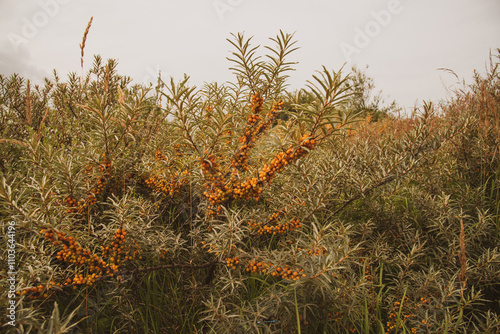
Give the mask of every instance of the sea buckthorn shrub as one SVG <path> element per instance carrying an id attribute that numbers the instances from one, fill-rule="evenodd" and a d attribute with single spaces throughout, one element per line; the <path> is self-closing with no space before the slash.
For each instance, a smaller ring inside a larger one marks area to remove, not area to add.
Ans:
<path id="1" fill-rule="evenodd" d="M 498 297 L 500 289 L 498 190 L 498 102 L 498 75 L 495 64 L 486 78 L 478 76 L 467 94 L 439 107 L 428 102 L 408 118 L 358 108 L 363 105 L 350 77 L 323 67 L 301 91 L 289 92 L 285 83 L 293 64 L 288 59 L 296 47 L 291 35 L 280 32 L 264 54 L 240 33 L 232 37 L 231 68 L 236 76 L 234 83 L 209 83 L 200 88 L 190 86 L 188 77 L 144 87 L 117 73 L 117 63 L 97 57 L 85 78 L 72 73 L 64 83 L 56 74 L 41 88 L 33 88 L 18 77 L 2 78 L 2 117 L 8 120 L 0 149 L 18 160 L 2 160 L 0 206 L 2 222 L 16 221 L 18 283 L 17 326 L 10 331 L 37 330 L 42 333 L 55 324 L 67 332 L 244 333 L 371 333 L 494 332 L 500 329 Z M 2 292 L 2 307 L 7 304 L 6 294 Z M 474 173 L 478 167 L 483 175 L 478 179 Z"/>

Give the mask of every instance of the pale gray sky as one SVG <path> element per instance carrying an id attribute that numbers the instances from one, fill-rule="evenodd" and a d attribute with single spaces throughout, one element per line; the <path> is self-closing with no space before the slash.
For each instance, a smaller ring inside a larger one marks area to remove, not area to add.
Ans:
<path id="1" fill-rule="evenodd" d="M 119 73 L 133 77 L 136 82 L 154 81 L 159 69 L 164 79 L 170 76 L 181 80 L 183 73 L 190 75 L 192 84 L 200 85 L 204 82 L 233 80 L 226 57 L 231 49 L 226 39 L 232 33 L 245 32 L 246 37 L 254 36 L 255 44 L 265 44 L 281 30 L 295 34 L 299 49 L 288 60 L 299 62 L 289 81 L 293 88 L 301 88 L 322 65 L 337 71 L 345 62 L 348 69 L 353 64 L 363 67 L 369 65 L 367 74 L 374 78 L 377 90 L 382 90 L 388 101 L 394 100 L 403 107 L 410 108 L 424 99 L 436 101 L 447 97 L 443 82 L 450 86 L 457 81 L 453 76 L 437 69 L 444 67 L 454 70 L 460 78 L 470 81 L 474 69 L 484 72 L 490 50 L 494 51 L 500 47 L 500 0 L 311 0 L 307 1 L 289 0 L 148 0 L 138 1 L 120 0 L 0 0 L 0 74 L 9 75 L 15 72 L 36 81 L 50 75 L 54 68 L 62 76 L 73 70 L 80 74 L 80 43 L 89 18 L 94 17 L 85 48 L 85 69 L 89 68 L 94 54 L 100 54 L 104 59 L 114 58 L 119 61 Z"/>

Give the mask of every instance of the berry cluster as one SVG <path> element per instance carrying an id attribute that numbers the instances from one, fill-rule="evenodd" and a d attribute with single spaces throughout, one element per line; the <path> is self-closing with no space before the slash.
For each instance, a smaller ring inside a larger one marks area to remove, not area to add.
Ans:
<path id="1" fill-rule="evenodd" d="M 365 273 L 365 279 L 369 281 L 372 281 L 373 277 L 372 275 L 372 271 L 370 263 L 367 261 L 363 261 L 366 259 L 362 259 L 363 264 L 364 263 L 366 262 L 365 270 L 364 275 Z"/>
<path id="2" fill-rule="evenodd" d="M 294 219 L 289 222 L 283 223 L 279 223 L 275 225 L 268 225 L 261 222 L 248 222 L 249 226 L 259 235 L 270 234 L 274 235 L 279 234 L 283 234 L 301 228 L 302 226 L 299 219 Z"/>
<path id="3" fill-rule="evenodd" d="M 28 288 L 18 291 L 16 291 L 16 294 L 21 296 L 26 295 L 30 297 L 30 299 L 34 299 L 47 298 L 51 296 L 54 292 L 54 290 L 62 288 L 62 284 L 54 282 L 55 281 L 50 281 L 48 285 L 39 285 L 34 287 Z"/>
<path id="4" fill-rule="evenodd" d="M 95 254 L 80 246 L 73 237 L 67 236 L 64 232 L 60 232 L 50 229 L 43 229 L 39 232 L 48 240 L 57 246 L 63 245 L 63 249 L 56 254 L 56 258 L 61 261 L 64 261 L 73 264 L 77 267 L 88 265 L 90 272 L 101 272 L 106 267 L 106 263 Z"/>
<path id="5" fill-rule="evenodd" d="M 79 199 L 77 206 L 77 213 L 83 213 L 89 207 L 97 203 L 97 196 L 102 193 L 106 185 L 107 181 L 111 178 L 112 172 L 112 163 L 110 158 L 103 154 L 99 167 L 100 175 L 96 182 L 95 186 L 91 188 L 90 193 L 86 199 Z M 86 166 L 84 173 L 90 176 L 94 169 L 94 166 Z"/>
<path id="6" fill-rule="evenodd" d="M 302 227 L 300 220 L 294 219 L 288 222 L 284 223 L 277 223 L 281 218 L 288 215 L 290 208 L 296 205 L 305 205 L 305 203 L 296 198 L 296 201 L 292 203 L 288 206 L 278 211 L 272 213 L 268 218 L 266 222 L 260 222 L 250 221 L 248 224 L 253 232 L 259 235 L 270 234 L 274 235 L 287 233 Z"/>
<path id="7" fill-rule="evenodd" d="M 258 201 L 263 190 L 262 186 L 264 185 L 263 181 L 258 179 L 257 177 L 253 177 L 243 182 L 236 184 L 231 190 L 232 198 L 240 200 L 248 200 L 253 198 Z"/>
<path id="8" fill-rule="evenodd" d="M 403 304 L 398 301 L 394 302 L 392 310 L 389 314 L 389 319 L 387 323 L 387 329 L 386 334 L 394 333 L 398 332 L 398 328 L 400 330 L 403 325 L 410 329 L 411 333 L 416 333 L 420 331 L 425 331 L 426 333 L 429 327 L 425 320 L 419 320 L 416 314 L 419 309 L 430 301 L 425 297 L 420 298 L 419 302 L 413 303 L 410 300 L 407 295 L 403 299 Z M 398 324 L 398 315 L 400 312 L 400 321 Z"/>
<path id="9" fill-rule="evenodd" d="M 313 246 L 313 248 L 309 249 L 306 250 L 299 247 L 296 249 L 299 251 L 303 251 L 308 255 L 312 256 L 316 256 L 320 257 L 328 254 L 328 248 L 324 247 L 319 247 Z"/>
<path id="10" fill-rule="evenodd" d="M 284 267 L 278 266 L 271 271 L 272 263 L 268 263 L 262 262 L 255 260 L 250 260 L 246 266 L 245 271 L 252 273 L 257 273 L 270 275 L 274 277 L 279 277 L 286 280 L 293 280 L 295 281 L 301 278 L 305 278 L 306 276 L 303 269 L 294 269 L 288 266 L 282 266 Z"/>
<path id="11" fill-rule="evenodd" d="M 236 257 L 228 258 L 226 260 L 226 264 L 228 268 L 235 270 L 237 265 L 240 263 L 239 258 L 239 257 L 234 256 Z"/>
<path id="12" fill-rule="evenodd" d="M 39 232 L 44 236 L 44 238 L 57 246 L 63 245 L 63 249 L 55 255 L 58 260 L 73 264 L 77 268 L 87 264 L 89 274 L 86 278 L 81 274 L 76 274 L 73 280 L 69 278 L 62 284 L 51 281 L 46 285 L 40 285 L 35 287 L 24 289 L 17 293 L 21 295 L 29 295 L 31 299 L 46 298 L 53 294 L 55 289 L 59 289 L 64 286 L 73 285 L 75 289 L 76 286 L 85 284 L 92 285 L 96 279 L 100 277 L 107 265 L 100 257 L 79 245 L 72 236 L 68 236 L 63 232 L 59 232 L 52 229 L 43 229 Z"/>
<path id="13" fill-rule="evenodd" d="M 99 165 L 100 175 L 101 175 L 98 179 L 96 183 L 96 185 L 92 191 L 92 193 L 96 196 L 102 192 L 106 184 L 106 182 L 111 176 L 112 168 L 111 159 L 104 154 L 100 164 Z"/>
<path id="14" fill-rule="evenodd" d="M 258 114 L 262 111 L 263 105 L 263 99 L 258 92 L 255 92 L 251 97 L 251 106 L 250 104 L 251 112 L 254 114 Z"/>
<path id="15" fill-rule="evenodd" d="M 174 151 L 175 152 L 177 157 L 182 157 L 183 155 L 183 153 L 179 150 L 181 149 L 181 145 L 179 144 L 175 144 L 172 146 Z M 183 146 L 185 147 L 188 145 L 184 144 Z"/>
<path id="16" fill-rule="evenodd" d="M 255 144 L 256 138 L 266 131 L 275 119 L 277 114 L 283 107 L 283 102 L 275 102 L 266 117 L 266 121 L 260 122 L 263 118 L 259 115 L 262 110 L 263 99 L 256 93 L 252 96 L 251 113 L 247 122 L 244 135 L 240 137 L 240 142 L 242 145 L 238 150 L 233 159 L 232 163 L 232 167 L 238 170 L 245 171 L 249 170 L 248 165 L 248 158 L 249 152 Z"/>
<path id="17" fill-rule="evenodd" d="M 73 285 L 73 289 L 75 289 L 80 285 L 84 285 L 91 286 L 102 276 L 96 273 L 93 273 L 85 277 L 83 274 L 76 274 L 72 281 L 68 279 L 65 284 L 67 285 L 71 284 Z"/>
<path id="18" fill-rule="evenodd" d="M 64 200 L 65 203 L 68 208 L 66 212 L 67 213 L 74 213 L 78 212 L 78 203 L 76 199 L 75 199 L 71 196 L 67 196 Z"/>
<path id="19" fill-rule="evenodd" d="M 205 112 L 205 117 L 206 119 L 210 119 L 213 115 L 214 110 L 212 106 L 210 105 L 208 105 L 204 108 Z"/>
<path id="20" fill-rule="evenodd" d="M 281 152 L 273 159 L 269 165 L 266 164 L 259 172 L 259 179 L 262 181 L 271 182 L 275 175 L 275 174 L 280 172 L 289 164 L 293 162 L 306 155 L 308 151 L 313 149 L 317 143 L 315 139 L 310 137 L 307 133 L 301 136 L 301 142 L 300 147 L 296 148 L 294 146 L 290 146 L 285 152 Z"/>
<path id="21" fill-rule="evenodd" d="M 240 170 L 245 171 L 249 170 L 248 163 L 248 156 L 249 152 L 251 149 L 251 145 L 246 143 L 242 143 L 242 146 L 239 147 L 238 151 L 235 155 L 232 162 L 232 167 Z"/>
<path id="22" fill-rule="evenodd" d="M 307 249 L 307 254 L 309 255 L 320 256 L 318 257 L 329 254 L 328 253 L 328 249 L 325 247 L 317 247 L 319 248 L 315 248 L 308 250 Z"/>
<path id="23" fill-rule="evenodd" d="M 155 173 L 152 174 L 149 178 L 144 181 L 149 187 L 158 192 L 163 193 L 168 196 L 172 197 L 182 189 L 184 185 L 188 183 L 187 175 L 189 175 L 189 171 L 184 171 L 181 173 L 173 173 L 170 177 L 169 181 L 165 180 Z"/>
<path id="24" fill-rule="evenodd" d="M 183 153 L 181 151 L 181 144 L 177 143 L 172 145 L 173 151 L 174 151 L 176 156 L 178 157 L 182 157 L 183 155 Z M 159 150 L 158 149 L 155 153 L 155 160 L 158 161 L 166 161 L 167 159 L 167 157 Z M 183 146 L 185 147 L 188 145 L 184 144 Z"/>
<path id="25" fill-rule="evenodd" d="M 115 233 L 113 240 L 109 246 L 101 246 L 102 253 L 104 257 L 109 259 L 109 265 L 112 270 L 109 274 L 112 276 L 124 262 L 129 261 L 135 259 L 139 256 L 138 251 L 138 246 L 135 242 L 134 247 L 129 245 L 125 245 L 127 232 L 123 229 L 118 229 Z"/>
<path id="26" fill-rule="evenodd" d="M 292 269 L 287 266 L 285 266 L 282 270 L 281 267 L 276 268 L 276 269 L 271 275 L 275 276 L 279 276 L 283 279 L 293 280 L 297 280 L 301 278 L 305 278 L 306 276 L 303 269 Z"/>
<path id="27" fill-rule="evenodd" d="M 220 205 L 230 199 L 230 188 L 228 183 L 227 185 L 222 172 L 221 173 L 220 167 L 216 160 L 216 157 L 212 154 L 208 154 L 208 150 L 204 152 L 208 155 L 206 159 L 200 159 L 202 169 L 205 179 L 204 188 L 207 190 L 203 193 L 210 203 L 207 213 L 209 216 L 222 213 Z M 234 178 L 234 174 L 229 181 L 232 182 Z"/>
<path id="28" fill-rule="evenodd" d="M 63 284 L 51 281 L 45 286 L 41 285 L 34 287 L 21 290 L 18 294 L 23 295 L 27 294 L 33 299 L 50 296 L 55 290 L 65 286 L 73 286 L 74 289 L 81 285 L 91 286 L 105 275 L 112 277 L 116 274 L 121 266 L 127 261 L 133 260 L 138 257 L 138 245 L 134 244 L 134 249 L 130 246 L 125 246 L 127 232 L 123 229 L 118 229 L 115 234 L 110 246 L 101 247 L 102 253 L 104 257 L 109 259 L 109 264 L 97 255 L 82 247 L 77 243 L 73 237 L 67 235 L 63 232 L 56 231 L 52 229 L 42 229 L 40 232 L 44 237 L 56 246 L 64 246 L 56 255 L 57 259 L 74 265 L 77 269 L 86 264 L 87 274 L 76 273 L 73 279 L 67 278 Z"/>
<path id="29" fill-rule="evenodd" d="M 293 280 L 297 280 L 301 278 L 305 278 L 306 276 L 304 273 L 304 269 L 293 269 L 287 266 L 282 267 L 277 267 L 273 272 L 272 270 L 271 275 L 277 277 L 281 277 L 282 279 Z"/>
<path id="30" fill-rule="evenodd" d="M 246 271 L 252 273 L 268 274 L 268 268 L 272 267 L 272 263 L 267 263 L 255 260 L 250 260 L 247 264 L 245 268 Z"/>
<path id="31" fill-rule="evenodd" d="M 162 154 L 160 150 L 157 150 L 155 153 L 155 159 L 158 161 L 162 161 L 166 160 L 166 156 Z"/>

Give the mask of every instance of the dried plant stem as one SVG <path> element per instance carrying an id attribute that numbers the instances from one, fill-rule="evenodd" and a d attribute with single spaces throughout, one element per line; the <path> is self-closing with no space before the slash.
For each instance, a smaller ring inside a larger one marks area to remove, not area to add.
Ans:
<path id="1" fill-rule="evenodd" d="M 82 43 L 80 44 L 81 54 L 81 59 L 82 77 L 83 75 L 83 69 L 84 59 L 83 61 L 84 54 L 84 50 L 87 37 L 89 31 L 93 20 L 93 17 L 91 17 L 89 21 L 83 36 Z"/>

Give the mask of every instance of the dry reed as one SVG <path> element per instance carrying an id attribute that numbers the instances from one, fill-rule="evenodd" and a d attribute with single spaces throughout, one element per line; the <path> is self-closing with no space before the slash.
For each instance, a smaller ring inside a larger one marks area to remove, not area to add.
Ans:
<path id="1" fill-rule="evenodd" d="M 83 36 L 82 43 L 80 44 L 81 54 L 81 66 L 83 71 L 83 67 L 84 61 L 83 59 L 84 55 L 84 50 L 87 37 L 88 34 L 93 20 L 93 17 L 91 17 L 89 21 Z"/>

